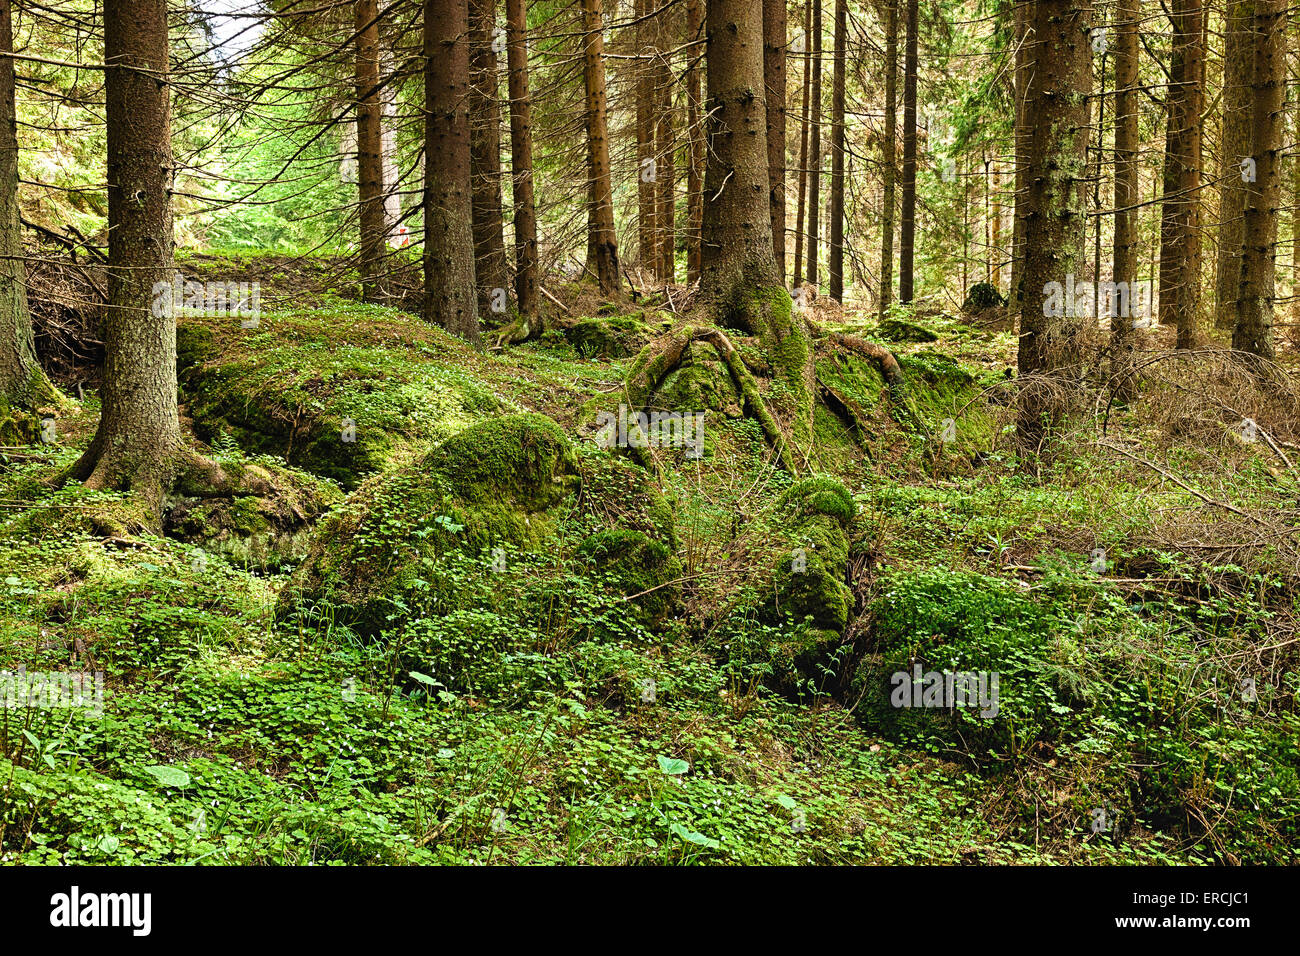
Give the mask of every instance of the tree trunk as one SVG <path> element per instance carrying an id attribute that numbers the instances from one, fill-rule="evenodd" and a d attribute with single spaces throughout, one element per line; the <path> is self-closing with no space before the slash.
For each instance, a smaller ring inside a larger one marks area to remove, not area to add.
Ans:
<path id="1" fill-rule="evenodd" d="M 764 72 L 771 214 L 774 254 L 779 274 L 783 284 L 786 271 L 785 240 L 786 109 L 787 89 L 786 57 L 787 39 L 787 17 L 786 0 L 763 0 L 762 10 L 764 34 Z"/>
<path id="2" fill-rule="evenodd" d="M 811 41 L 812 0 L 804 0 L 803 36 L 801 40 L 803 61 L 802 92 L 802 106 L 800 118 L 800 148 L 798 162 L 798 190 L 794 261 L 793 287 L 797 288 L 802 284 L 803 276 L 808 177 L 808 154 L 810 130 L 810 90 L 812 66 Z"/>
<path id="3" fill-rule="evenodd" d="M 656 225 L 657 229 L 657 270 L 661 281 L 671 284 L 675 278 L 675 168 L 676 136 L 672 94 L 673 88 L 671 65 L 668 57 L 671 47 L 666 29 L 669 9 L 666 5 L 656 14 L 656 47 L 654 83 L 655 105 L 655 147 L 658 160 Z"/>
<path id="4" fill-rule="evenodd" d="M 1160 322 L 1177 326 L 1177 347 L 1192 348 L 1197 338 L 1196 323 L 1200 300 L 1201 251 L 1199 202 L 1201 154 L 1201 119 L 1204 84 L 1204 10 L 1201 0 L 1173 0 L 1171 18 L 1173 51 L 1168 106 L 1160 260 Z"/>
<path id="5" fill-rule="evenodd" d="M 161 510 L 162 496 L 176 475 L 183 452 L 177 406 L 175 314 L 173 308 L 173 239 L 170 191 L 173 168 L 170 135 L 170 94 L 166 0 L 105 0 L 104 13 L 109 248 L 108 305 L 102 325 L 105 353 L 100 422 L 93 440 L 71 473 L 92 488 L 128 490 L 138 493 L 157 511 Z"/>
<path id="6" fill-rule="evenodd" d="M 37 360 L 28 303 L 17 191 L 18 181 L 18 154 L 14 59 L 4 55 L 13 52 L 11 0 L 0 0 L 0 405 L 35 410 L 40 404 L 55 399 L 55 392 Z"/>
<path id="7" fill-rule="evenodd" d="M 1086 319 L 1063 305 L 1061 294 L 1071 275 L 1082 275 L 1087 220 L 1086 153 L 1089 131 L 1088 95 L 1092 85 L 1091 48 L 1087 31 L 1091 24 L 1091 5 L 1085 0 L 1039 0 L 1032 9 L 1026 115 L 1035 118 L 1027 130 L 1029 163 L 1025 173 L 1023 303 L 1017 367 L 1022 380 L 1016 429 L 1023 448 L 1031 452 L 1040 448 L 1044 434 L 1069 409 L 1056 390 L 1025 380 L 1030 376 L 1051 376 L 1067 388 L 1079 376 Z"/>
<path id="8" fill-rule="evenodd" d="M 900 230 L 899 297 L 902 304 L 912 303 L 914 296 L 914 270 L 917 136 L 918 0 L 906 0 L 904 87 L 904 117 L 902 183 L 902 204 Z"/>
<path id="9" fill-rule="evenodd" d="M 582 0 L 584 39 L 584 81 L 586 97 L 585 114 L 588 154 L 588 242 L 587 265 L 595 274 L 603 295 L 616 295 L 620 287 L 619 264 L 613 212 L 604 62 L 602 0 Z"/>
<path id="10" fill-rule="evenodd" d="M 542 330 L 539 308 L 539 289 L 536 208 L 534 196 L 531 104 L 527 50 L 527 32 L 525 0 L 506 0 L 508 81 L 510 99 L 512 194 L 516 264 L 515 290 L 518 311 L 527 324 L 525 338 L 537 336 Z"/>
<path id="11" fill-rule="evenodd" d="M 813 50 L 812 67 L 813 73 L 810 100 L 810 117 L 808 226 L 805 273 L 806 281 L 814 286 L 818 284 L 820 213 L 821 136 L 822 64 L 822 0 L 813 0 L 812 32 L 809 38 Z"/>
<path id="12" fill-rule="evenodd" d="M 1255 182 L 1248 183 L 1241 251 L 1241 275 L 1232 340 L 1233 349 L 1271 360 L 1275 357 L 1273 334 L 1274 259 L 1280 191 L 1280 162 L 1282 145 L 1282 114 L 1285 100 L 1287 4 L 1283 0 L 1254 0 L 1252 24 L 1253 80 L 1251 86 L 1251 156 L 1255 163 Z"/>
<path id="13" fill-rule="evenodd" d="M 1242 271 L 1241 254 L 1249 171 L 1243 176 L 1242 160 L 1251 157 L 1252 87 L 1253 57 L 1251 11 L 1254 0 L 1228 0 L 1224 23 L 1223 90 L 1222 131 L 1220 153 L 1219 218 L 1216 272 L 1215 327 L 1222 329 L 1233 329 Z"/>
<path id="14" fill-rule="evenodd" d="M 688 283 L 693 283 L 700 278 L 701 262 L 701 239 L 704 202 L 703 191 L 703 179 L 705 160 L 703 119 L 701 115 L 702 92 L 700 62 L 702 55 L 698 47 L 690 47 L 686 76 L 686 93 L 688 101 L 689 148 L 687 182 L 688 204 L 688 234 L 687 241 Z M 693 44 L 700 40 L 703 27 L 702 0 L 687 0 L 687 40 Z"/>
<path id="15" fill-rule="evenodd" d="M 834 53 L 832 108 L 831 165 L 828 281 L 830 297 L 837 302 L 843 302 L 844 234 L 844 190 L 845 108 L 847 0 L 835 0 Z"/>
<path id="16" fill-rule="evenodd" d="M 805 456 L 811 449 L 814 384 L 811 378 L 811 347 L 805 323 L 793 313 L 791 299 L 777 271 L 772 244 L 766 137 L 766 108 L 763 98 L 763 62 L 761 0 L 709 0 L 707 7 L 707 126 L 709 145 L 705 187 L 704 235 L 701 297 L 719 325 L 742 329 L 758 337 L 782 387 L 777 406 L 790 427 L 794 444 Z"/>
<path id="17" fill-rule="evenodd" d="M 658 273 L 658 260 L 656 252 L 658 200 L 656 185 L 658 175 L 655 136 L 653 90 L 654 86 L 653 52 L 649 14 L 651 0 L 636 0 L 633 13 L 637 19 L 636 34 L 638 52 L 634 66 L 636 82 L 636 130 L 638 174 L 638 262 L 641 270 L 653 276 Z"/>
<path id="18" fill-rule="evenodd" d="M 424 217 L 425 221 L 424 282 L 424 318 L 477 345 L 480 339 L 476 286 L 472 218 L 469 98 L 468 0 L 426 0 L 424 34 L 426 112 Z"/>
<path id="19" fill-rule="evenodd" d="M 1023 206 L 1027 185 L 1024 177 L 1028 164 L 1028 132 L 1025 120 L 1025 105 L 1029 73 L 1028 44 L 1029 8 L 1027 4 L 1015 3 L 1013 15 L 1013 35 L 1016 47 L 1014 79 L 1015 99 L 1015 115 L 1013 136 L 1014 168 L 1013 226 L 1011 256 L 1011 274 L 1008 298 L 1010 314 L 1018 314 L 1022 300 L 1021 291 L 1023 268 L 1023 237 L 1024 233 Z"/>
<path id="20" fill-rule="evenodd" d="M 1139 50 L 1138 25 L 1141 12 L 1140 0 L 1119 0 L 1116 16 L 1117 45 L 1115 63 L 1116 94 L 1115 141 L 1115 219 L 1113 245 L 1112 282 L 1127 283 L 1129 314 L 1121 314 L 1113 297 L 1110 319 L 1112 344 L 1116 355 L 1116 388 L 1121 397 L 1130 399 L 1135 392 L 1136 383 L 1130 374 L 1135 335 L 1131 307 L 1135 299 L 1138 273 L 1138 209 L 1139 205 L 1138 152 L 1140 145 L 1138 84 Z"/>
<path id="21" fill-rule="evenodd" d="M 470 96 L 472 207 L 476 281 L 480 315 L 492 310 L 502 319 L 506 310 L 506 290 L 509 284 L 509 273 L 504 244 L 498 64 L 494 44 L 496 0 L 470 0 Z"/>
<path id="22" fill-rule="evenodd" d="M 384 261 L 384 245 L 386 236 L 382 123 L 383 102 L 380 87 L 379 17 L 378 0 L 357 0 L 355 7 L 356 50 L 355 69 L 359 203 L 360 272 L 363 298 L 370 300 L 382 296 Z"/>
<path id="23" fill-rule="evenodd" d="M 886 40 L 884 106 L 885 111 L 882 150 L 883 199 L 880 279 L 878 317 L 883 320 L 892 302 L 894 263 L 894 238 L 896 203 L 896 135 L 898 48 L 898 0 L 887 0 L 885 34 Z"/>

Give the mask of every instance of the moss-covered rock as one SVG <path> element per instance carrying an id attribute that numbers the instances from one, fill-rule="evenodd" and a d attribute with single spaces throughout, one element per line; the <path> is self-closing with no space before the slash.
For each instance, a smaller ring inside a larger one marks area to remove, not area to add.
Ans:
<path id="1" fill-rule="evenodd" d="M 848 529 L 856 513 L 855 503 L 846 488 L 835 478 L 823 475 L 800 480 L 783 495 L 778 505 L 778 514 L 790 530 L 790 554 L 782 559 L 774 571 L 775 610 L 792 624 L 806 624 L 807 646 L 800 649 L 802 654 L 839 636 L 847 623 L 853 600 L 852 593 L 845 581 L 849 550 Z"/>
<path id="2" fill-rule="evenodd" d="M 880 339 L 891 342 L 914 342 L 925 343 L 937 341 L 940 336 L 934 331 L 916 323 L 896 318 L 887 318 L 880 323 L 876 334 Z"/>
<path id="3" fill-rule="evenodd" d="M 658 625 L 680 598 L 681 563 L 667 544 L 651 538 L 641 531 L 622 527 L 598 531 L 580 543 L 577 554 L 616 587 L 629 602 L 629 606 L 650 628 Z"/>
<path id="4" fill-rule="evenodd" d="M 556 533 L 557 507 L 574 496 L 580 485 L 575 452 L 556 422 L 539 414 L 508 415 L 473 425 L 432 450 L 421 459 L 392 473 L 372 477 L 321 523 L 311 543 L 307 557 L 281 599 L 282 614 L 297 605 L 328 602 L 358 633 L 373 635 L 382 630 L 393 610 L 437 601 L 430 588 L 440 556 L 453 549 L 476 554 L 505 544 L 540 550 Z"/>

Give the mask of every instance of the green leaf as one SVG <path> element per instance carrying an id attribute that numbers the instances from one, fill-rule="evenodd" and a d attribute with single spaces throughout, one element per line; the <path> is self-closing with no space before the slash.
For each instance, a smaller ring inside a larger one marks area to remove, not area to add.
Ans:
<path id="1" fill-rule="evenodd" d="M 688 842 L 711 849 L 717 848 L 721 844 L 717 841 L 700 833 L 690 830 L 681 824 L 675 822 L 670 825 L 670 832 Z"/>
<path id="2" fill-rule="evenodd" d="M 155 765 L 144 768 L 144 771 L 152 776 L 163 786 L 182 788 L 188 787 L 190 783 L 190 777 L 185 771 L 173 766 Z"/>
<path id="3" fill-rule="evenodd" d="M 689 764 L 685 761 L 678 759 L 661 756 L 657 757 L 659 766 L 662 772 L 668 775 L 680 775 L 686 773 L 689 769 Z"/>
<path id="4" fill-rule="evenodd" d="M 426 685 L 432 686 L 438 683 L 434 678 L 419 672 L 411 671 L 410 676 L 414 679 Z"/>
<path id="5" fill-rule="evenodd" d="M 794 810 L 797 806 L 797 802 L 792 798 L 784 794 L 780 794 L 777 798 L 778 803 L 787 810 Z"/>
<path id="6" fill-rule="evenodd" d="M 110 835 L 106 835 L 99 840 L 98 847 L 101 851 L 107 854 L 115 854 L 118 850 L 120 846 L 120 841 L 118 837 Z"/>

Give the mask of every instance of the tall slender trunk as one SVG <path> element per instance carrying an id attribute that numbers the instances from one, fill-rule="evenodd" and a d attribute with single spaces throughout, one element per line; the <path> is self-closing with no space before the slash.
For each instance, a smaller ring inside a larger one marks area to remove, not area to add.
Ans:
<path id="1" fill-rule="evenodd" d="M 653 274 L 658 272 L 658 259 L 656 250 L 658 201 L 656 186 L 658 171 L 655 140 L 653 47 L 651 41 L 652 25 L 649 18 L 651 0 L 636 0 L 634 10 L 637 21 L 636 31 L 637 57 L 635 62 L 636 130 L 638 173 L 638 264 L 643 271 Z"/>
<path id="2" fill-rule="evenodd" d="M 1255 164 L 1255 181 L 1247 184 L 1247 194 L 1242 241 L 1241 277 L 1232 340 L 1233 349 L 1271 360 L 1276 356 L 1273 339 L 1275 266 L 1274 256 L 1277 234 L 1282 138 L 1282 116 L 1285 99 L 1287 3 L 1283 0 L 1254 0 L 1252 23 L 1253 68 L 1252 73 L 1251 157 Z"/>
<path id="3" fill-rule="evenodd" d="M 658 161 L 656 226 L 657 270 L 662 282 L 671 283 L 675 278 L 675 188 L 676 174 L 675 163 L 676 141 L 672 70 L 669 55 L 672 45 L 667 34 L 668 6 L 663 6 L 656 15 L 656 51 L 654 63 L 655 145 Z"/>
<path id="4" fill-rule="evenodd" d="M 1201 118 L 1204 88 L 1204 0 L 1173 0 L 1171 11 L 1173 53 L 1170 72 L 1172 80 L 1168 94 L 1168 117 L 1164 174 L 1160 266 L 1160 322 L 1177 326 L 1177 347 L 1190 348 L 1196 343 L 1200 292 L 1201 255 L 1200 214 Z"/>
<path id="5" fill-rule="evenodd" d="M 1110 317 L 1112 342 L 1115 353 L 1115 386 L 1121 397 L 1126 399 L 1135 394 L 1136 384 L 1131 373 L 1135 335 L 1131 309 L 1137 291 L 1139 247 L 1138 243 L 1139 181 L 1138 177 L 1139 119 L 1138 79 L 1139 55 L 1138 23 L 1141 12 L 1141 0 L 1119 0 L 1116 15 L 1117 42 L 1115 64 L 1116 103 L 1115 108 L 1115 217 L 1113 242 L 1112 281 L 1125 284 L 1129 294 L 1126 303 L 1118 303 L 1113 297 Z M 1127 314 L 1118 308 L 1119 304 L 1128 304 Z"/>
<path id="6" fill-rule="evenodd" d="M 468 0 L 425 0 L 424 44 L 426 109 L 424 218 L 425 224 L 424 270 L 425 319 L 478 345 L 480 339 L 474 259 L 470 142 Z"/>
<path id="7" fill-rule="evenodd" d="M 95 437 L 71 473 L 93 487 L 136 491 L 159 512 L 163 493 L 175 477 L 183 453 L 177 405 L 172 216 L 170 201 L 173 167 L 170 134 L 170 92 L 166 0 L 105 0 L 104 15 L 109 248 L 108 305 L 102 325 L 105 352 L 100 421 Z"/>
<path id="8" fill-rule="evenodd" d="M 775 260 L 783 283 L 786 270 L 785 241 L 785 206 L 787 78 L 786 66 L 787 26 L 786 0 L 763 0 L 762 9 L 764 37 L 764 73 L 772 235 Z"/>
<path id="9" fill-rule="evenodd" d="M 832 106 L 831 163 L 828 281 L 830 298 L 842 303 L 844 294 L 843 276 L 844 266 L 844 192 L 845 108 L 847 0 L 835 0 L 834 27 L 834 54 Z"/>
<path id="10" fill-rule="evenodd" d="M 1023 268 L 1024 205 L 1027 187 L 1025 172 L 1028 167 L 1029 130 L 1025 121 L 1025 106 L 1029 74 L 1028 31 L 1030 20 L 1028 3 L 1014 3 L 1013 16 L 1013 40 L 1015 44 L 1014 72 L 1015 101 L 1013 135 L 1014 170 L 1013 179 L 1013 218 L 1011 252 L 1011 271 L 1008 298 L 1009 310 L 1013 315 L 1017 314 L 1022 300 L 1021 291 Z"/>
<path id="11" fill-rule="evenodd" d="M 1222 136 L 1220 154 L 1219 215 L 1217 262 L 1216 266 L 1215 327 L 1222 329 L 1233 329 L 1241 276 L 1241 251 L 1248 186 L 1249 168 L 1243 169 L 1242 162 L 1250 157 L 1251 144 L 1253 58 L 1251 12 L 1254 0 L 1228 0 L 1224 28 Z"/>
<path id="12" fill-rule="evenodd" d="M 539 334 L 542 329 L 539 307 L 539 289 L 536 208 L 534 194 L 531 101 L 528 66 L 526 9 L 525 0 L 506 0 L 508 85 L 510 100 L 512 198 L 516 267 L 515 290 L 518 311 L 528 325 L 526 337 Z"/>
<path id="13" fill-rule="evenodd" d="M 692 46 L 689 51 L 689 58 L 686 73 L 686 93 L 688 104 L 688 164 L 687 179 L 688 213 L 687 257 L 688 265 L 688 283 L 693 283 L 700 278 L 701 260 L 701 238 L 704 202 L 703 183 L 705 160 L 704 125 L 701 108 L 702 96 L 700 63 L 703 55 L 699 48 Z M 703 23 L 702 0 L 687 0 L 687 41 L 693 44 L 702 39 Z"/>
<path id="14" fill-rule="evenodd" d="M 902 204 L 900 230 L 899 298 L 903 304 L 912 303 L 914 296 L 914 274 L 917 136 L 918 0 L 906 0 L 906 9 L 904 69 L 904 113 L 902 187 Z"/>
<path id="15" fill-rule="evenodd" d="M 808 155 L 810 131 L 810 98 L 812 63 L 811 42 L 812 0 L 804 0 L 804 12 L 802 46 L 803 67 L 802 86 L 802 105 L 800 119 L 800 148 L 798 162 L 798 189 L 793 284 L 796 288 L 802 284 L 803 276 L 808 177 Z"/>
<path id="16" fill-rule="evenodd" d="M 363 298 L 372 299 L 382 295 L 382 276 L 384 269 L 384 245 L 386 234 L 384 195 L 382 119 L 383 100 L 380 89 L 379 16 L 378 0 L 357 0 L 354 8 L 356 37 L 355 74 L 359 202 L 359 268 Z"/>
<path id="17" fill-rule="evenodd" d="M 808 228 L 805 271 L 806 281 L 816 287 L 818 282 L 820 216 L 821 150 L 822 52 L 822 0 L 813 0 L 812 31 L 809 40 L 813 48 L 812 70 L 813 74 L 810 98 L 810 141 L 808 219 Z"/>
<path id="18" fill-rule="evenodd" d="M 17 191 L 18 183 L 18 152 L 14 60 L 5 54 L 13 53 L 11 0 L 0 0 L 0 406 L 8 405 L 33 410 L 40 404 L 54 397 L 54 392 L 37 359 L 28 303 Z"/>
<path id="19" fill-rule="evenodd" d="M 494 40 L 496 12 L 496 0 L 470 0 L 470 96 L 472 207 L 476 276 L 480 314 L 491 311 L 501 316 L 506 310 L 506 290 L 509 284 L 509 273 L 504 241 L 504 220 L 502 206 L 502 184 L 498 63 Z"/>
<path id="20" fill-rule="evenodd" d="M 615 295 L 620 289 L 619 263 L 613 212 L 604 59 L 602 0 L 582 0 L 584 61 L 585 109 L 588 161 L 588 266 L 596 275 L 600 289 L 606 295 Z"/>
<path id="21" fill-rule="evenodd" d="M 892 302 L 894 263 L 894 238 L 896 203 L 896 136 L 898 49 L 898 0 L 887 0 L 885 34 L 886 38 L 884 107 L 885 111 L 882 151 L 883 200 L 880 279 L 878 317 L 883 320 Z"/>
<path id="22" fill-rule="evenodd" d="M 1029 74 L 1025 114 L 1035 119 L 1028 131 L 1029 164 L 1026 174 L 1023 293 L 1018 359 L 1020 377 L 1051 376 L 1067 387 L 1079 376 L 1086 322 L 1062 301 L 1069 275 L 1082 275 L 1087 220 L 1086 169 L 1092 65 L 1089 37 L 1091 6 L 1087 0 L 1039 0 L 1032 9 Z M 1046 430 L 1064 415 L 1069 405 L 1058 392 L 1035 381 L 1023 381 L 1019 398 L 1016 433 L 1027 452 L 1040 448 Z"/>

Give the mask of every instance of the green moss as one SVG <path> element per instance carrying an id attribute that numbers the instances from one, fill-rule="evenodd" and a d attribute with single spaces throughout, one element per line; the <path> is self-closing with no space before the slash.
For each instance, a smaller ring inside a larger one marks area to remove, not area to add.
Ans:
<path id="1" fill-rule="evenodd" d="M 619 358 L 634 355 L 654 333 L 650 328 L 636 317 L 617 315 L 605 317 L 583 319 L 565 330 L 565 337 L 581 357 Z"/>
<path id="2" fill-rule="evenodd" d="M 824 515 L 836 519 L 843 528 L 847 528 L 856 514 L 856 505 L 851 494 L 838 479 L 828 475 L 817 475 L 799 481 L 790 487 L 783 495 L 780 503 L 782 508 L 792 513 L 798 519 L 813 515 Z"/>
<path id="3" fill-rule="evenodd" d="M 887 318 L 878 325 L 877 336 L 881 339 L 892 342 L 933 342 L 939 340 L 939 335 L 933 331 L 919 324 L 896 318 Z"/>
<path id="4" fill-rule="evenodd" d="M 627 528 L 605 529 L 586 538 L 578 547 L 578 554 L 613 583 L 624 597 L 632 599 L 630 605 L 646 624 L 653 627 L 659 623 L 680 598 L 681 565 L 668 545 L 650 538 L 641 531 Z"/>

